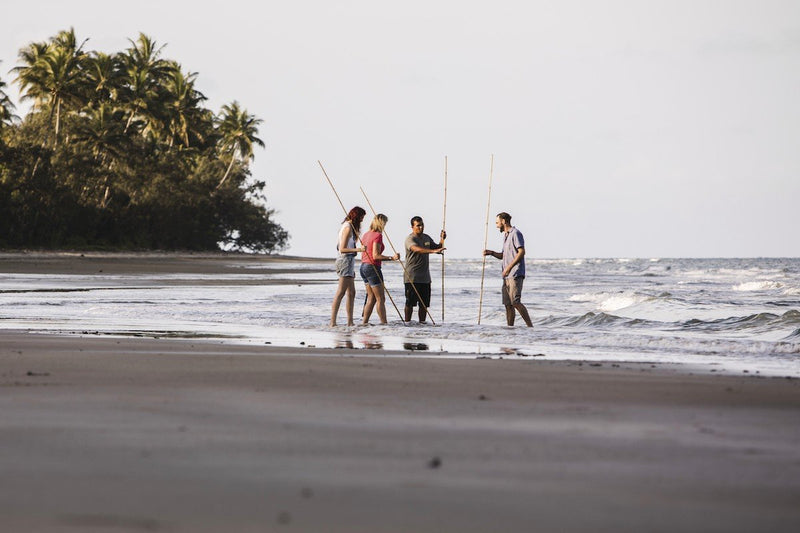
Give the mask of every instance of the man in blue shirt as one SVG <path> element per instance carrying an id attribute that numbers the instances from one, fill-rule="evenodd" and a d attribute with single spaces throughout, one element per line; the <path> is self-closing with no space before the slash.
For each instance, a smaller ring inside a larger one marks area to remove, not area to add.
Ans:
<path id="1" fill-rule="evenodd" d="M 496 227 L 504 236 L 503 249 L 502 253 L 484 249 L 483 256 L 489 255 L 502 260 L 502 275 L 503 279 L 502 298 L 506 311 L 507 325 L 514 326 L 516 310 L 529 328 L 533 326 L 526 307 L 521 303 L 521 295 L 525 273 L 525 264 L 524 259 L 525 251 L 524 238 L 521 232 L 511 225 L 511 217 L 508 213 L 502 212 L 496 216 Z"/>

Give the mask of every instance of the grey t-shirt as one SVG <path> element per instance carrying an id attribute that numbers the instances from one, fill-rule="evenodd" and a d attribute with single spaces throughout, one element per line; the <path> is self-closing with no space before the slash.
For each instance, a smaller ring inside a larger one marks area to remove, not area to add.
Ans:
<path id="1" fill-rule="evenodd" d="M 518 249 L 525 247 L 524 238 L 522 234 L 516 227 L 512 227 L 507 234 L 504 235 L 503 249 L 502 266 L 503 272 L 509 264 L 510 265 L 516 256 Z M 519 263 L 513 267 L 511 271 L 507 277 L 512 278 L 525 277 L 525 262 L 523 257 Z"/>
<path id="2" fill-rule="evenodd" d="M 433 249 L 438 248 L 439 243 L 435 242 L 429 235 L 422 233 L 419 237 L 412 233 L 405 238 L 405 254 L 406 260 L 404 278 L 404 282 L 423 283 L 431 283 L 431 279 L 429 269 L 429 254 L 419 253 L 411 251 L 411 246 L 417 246 L 423 248 Z"/>

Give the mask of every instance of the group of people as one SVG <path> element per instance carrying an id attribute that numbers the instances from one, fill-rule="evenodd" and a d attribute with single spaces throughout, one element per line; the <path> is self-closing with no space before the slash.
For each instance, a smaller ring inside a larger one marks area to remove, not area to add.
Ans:
<path id="1" fill-rule="evenodd" d="M 400 254 L 384 255 L 383 233 L 389 218 L 383 214 L 375 215 L 368 230 L 361 236 L 360 229 L 367 211 L 357 205 L 349 211 L 340 228 L 337 243 L 336 269 L 339 281 L 332 305 L 330 326 L 336 326 L 339 309 L 346 295 L 347 325 L 352 327 L 355 297 L 355 259 L 357 254 L 361 253 L 360 275 L 365 284 L 367 295 L 362 315 L 362 324 L 367 325 L 374 309 L 382 325 L 387 323 L 382 261 L 400 261 Z M 424 230 L 424 221 L 420 216 L 415 216 L 410 220 L 411 232 L 405 239 L 405 260 L 404 273 L 405 294 L 404 321 L 411 322 L 414 307 L 418 307 L 418 318 L 421 323 L 426 322 L 431 296 L 431 279 L 429 267 L 429 254 L 442 254 L 447 233 L 441 229 L 439 242 L 435 242 Z M 504 236 L 502 253 L 484 249 L 483 255 L 502 259 L 503 275 L 502 297 L 506 312 L 507 324 L 513 327 L 517 311 L 528 326 L 532 326 L 528 311 L 520 300 L 525 274 L 524 249 L 524 238 L 521 232 L 511 225 L 511 216 L 504 212 L 496 216 L 496 227 Z"/>

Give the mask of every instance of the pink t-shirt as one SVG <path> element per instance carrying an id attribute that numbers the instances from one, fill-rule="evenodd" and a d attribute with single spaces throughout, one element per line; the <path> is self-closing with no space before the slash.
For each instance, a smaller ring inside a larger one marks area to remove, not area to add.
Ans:
<path id="1" fill-rule="evenodd" d="M 384 247 L 382 237 L 382 233 L 376 232 L 369 230 L 361 236 L 361 240 L 366 249 L 366 251 L 362 253 L 362 257 L 361 259 L 362 263 L 373 264 L 379 268 L 381 265 L 381 260 L 373 260 L 373 245 L 376 241 L 378 244 L 379 253 L 382 254 Z"/>

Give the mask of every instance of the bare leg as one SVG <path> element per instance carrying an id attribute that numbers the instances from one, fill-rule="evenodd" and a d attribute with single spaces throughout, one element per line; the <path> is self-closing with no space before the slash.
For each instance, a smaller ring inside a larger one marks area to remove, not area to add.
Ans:
<path id="1" fill-rule="evenodd" d="M 404 308 L 405 319 L 404 317 L 405 322 L 410 322 L 413 312 L 413 307 L 410 307 L 406 305 Z"/>
<path id="2" fill-rule="evenodd" d="M 354 307 L 355 293 L 355 283 L 353 277 L 346 277 L 347 300 L 346 301 L 347 325 L 352 326 L 354 325 L 353 318 Z"/>
<path id="3" fill-rule="evenodd" d="M 426 322 L 426 318 L 427 314 L 425 310 L 425 307 L 420 303 L 418 311 L 418 318 L 420 323 Z"/>
<path id="4" fill-rule="evenodd" d="M 375 295 L 377 307 L 377 311 L 381 324 L 387 324 L 386 312 L 385 301 L 385 293 L 383 284 L 373 288 Z"/>
<path id="5" fill-rule="evenodd" d="M 347 279 L 353 280 L 350 278 L 346 278 L 340 277 L 339 280 L 337 290 L 334 297 L 332 304 L 331 313 L 330 326 L 336 326 L 337 317 L 341 301 L 346 292 L 347 288 Z"/>
<path id="6" fill-rule="evenodd" d="M 367 324 L 377 300 L 376 298 L 375 291 L 376 287 L 373 287 L 367 284 L 366 286 L 367 290 L 367 298 L 364 309 L 363 315 L 362 324 Z"/>
<path id="7" fill-rule="evenodd" d="M 515 311 L 513 306 L 507 305 L 505 307 L 507 323 L 508 326 L 513 326 L 515 321 Z"/>
<path id="8" fill-rule="evenodd" d="M 532 322 L 530 318 L 526 307 L 520 302 L 515 304 L 514 303 L 514 308 L 518 311 L 528 327 L 532 327 Z"/>

